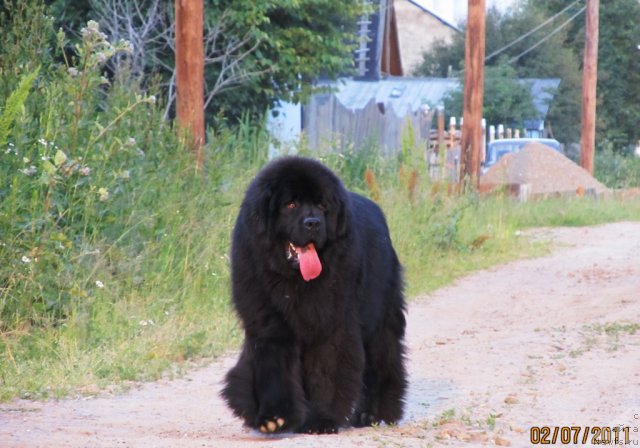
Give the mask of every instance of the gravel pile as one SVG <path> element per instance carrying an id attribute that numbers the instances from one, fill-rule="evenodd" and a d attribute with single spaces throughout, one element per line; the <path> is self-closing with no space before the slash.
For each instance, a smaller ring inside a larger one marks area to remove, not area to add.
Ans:
<path id="1" fill-rule="evenodd" d="M 482 191 L 488 191 L 496 188 L 528 185 L 530 195 L 537 196 L 575 194 L 591 194 L 600 195 L 607 192 L 607 188 L 581 167 L 560 153 L 540 143 L 533 142 L 528 144 L 520 151 L 503 157 L 480 178 L 480 186 Z"/>

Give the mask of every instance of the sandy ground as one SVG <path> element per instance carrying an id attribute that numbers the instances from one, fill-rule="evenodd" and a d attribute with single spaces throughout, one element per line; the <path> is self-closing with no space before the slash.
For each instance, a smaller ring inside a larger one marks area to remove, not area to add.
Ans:
<path id="1" fill-rule="evenodd" d="M 406 418 L 398 426 L 342 430 L 339 435 L 315 436 L 298 435 L 266 436 L 242 428 L 240 421 L 234 418 L 217 395 L 224 374 L 233 363 L 233 353 L 180 379 L 146 384 L 123 395 L 41 402 L 17 400 L 0 406 L 0 447 L 324 447 L 530 446 L 530 427 L 551 426 L 551 440 L 554 427 L 577 426 L 579 446 L 588 427 L 629 427 L 630 446 L 638 445 L 640 421 L 640 223 L 620 223 L 588 228 L 536 230 L 525 237 L 552 239 L 556 243 L 554 253 L 539 259 L 519 261 L 468 276 L 453 285 L 412 301 L 408 315 L 408 334 L 410 382 Z M 591 446 L 591 428 L 586 446 Z M 559 432 L 556 446 L 561 446 Z"/>

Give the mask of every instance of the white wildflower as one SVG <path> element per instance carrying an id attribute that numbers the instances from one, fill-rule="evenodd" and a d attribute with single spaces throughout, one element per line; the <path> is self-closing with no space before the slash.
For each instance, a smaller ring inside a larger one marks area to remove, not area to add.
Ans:
<path id="1" fill-rule="evenodd" d="M 93 20 L 89 20 L 87 23 L 87 29 L 89 29 L 91 31 L 99 31 L 99 23 Z"/>
<path id="2" fill-rule="evenodd" d="M 106 54 L 103 52 L 99 52 L 96 54 L 96 58 L 98 62 L 98 63 L 102 64 L 106 62 L 108 58 Z"/>
<path id="3" fill-rule="evenodd" d="M 78 170 L 80 174 L 80 175 L 85 176 L 85 177 L 90 175 L 91 171 L 91 168 L 87 166 L 83 166 Z"/>
<path id="4" fill-rule="evenodd" d="M 102 33 L 99 30 L 99 23 L 93 20 L 89 20 L 87 23 L 87 26 L 81 29 L 81 32 L 83 39 L 87 39 L 92 37 L 95 36 L 99 36 L 99 38 Z"/>
<path id="5" fill-rule="evenodd" d="M 150 319 L 144 319 L 140 321 L 139 320 L 139 325 L 143 326 L 147 326 L 151 325 L 151 326 L 155 325 L 154 321 Z"/>
<path id="6" fill-rule="evenodd" d="M 32 165 L 27 168 L 25 168 L 18 171 L 22 172 L 24 175 L 28 176 L 32 176 L 37 173 L 37 168 L 34 166 Z"/>
<path id="7" fill-rule="evenodd" d="M 132 137 L 129 137 L 126 142 L 126 145 L 132 147 L 136 145 L 136 139 Z"/>
<path id="8" fill-rule="evenodd" d="M 27 264 L 31 263 L 31 259 L 29 257 L 25 256 L 23 256 L 21 260 L 23 263 Z"/>
<path id="9" fill-rule="evenodd" d="M 105 287 L 104 283 L 99 280 L 96 280 L 95 284 L 96 286 L 97 287 L 101 289 Z"/>
<path id="10" fill-rule="evenodd" d="M 102 187 L 98 189 L 99 199 L 102 202 L 106 202 L 109 198 L 109 192 L 106 188 Z"/>
<path id="11" fill-rule="evenodd" d="M 79 75 L 79 71 L 74 67 L 69 67 L 67 71 L 70 76 L 72 77 L 76 77 Z"/>
<path id="12" fill-rule="evenodd" d="M 44 138 L 40 138 L 37 142 L 46 147 L 47 147 L 49 143 Z"/>
<path id="13" fill-rule="evenodd" d="M 129 41 L 124 39 L 122 39 L 118 42 L 118 46 L 122 48 L 123 51 L 127 53 L 132 54 L 134 50 L 133 44 Z"/>
<path id="14" fill-rule="evenodd" d="M 156 102 L 157 100 L 155 95 L 152 95 L 147 98 L 149 99 L 147 99 L 150 104 L 156 104 Z"/>

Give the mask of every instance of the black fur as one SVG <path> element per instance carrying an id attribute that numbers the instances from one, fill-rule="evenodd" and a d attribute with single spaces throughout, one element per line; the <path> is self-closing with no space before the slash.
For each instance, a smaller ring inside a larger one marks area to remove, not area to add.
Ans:
<path id="1" fill-rule="evenodd" d="M 375 203 L 355 193 L 348 192 L 334 173 L 315 160 L 297 157 L 285 157 L 272 162 L 260 171 L 247 190 L 233 233 L 231 257 L 233 302 L 244 328 L 245 340 L 237 365 L 228 372 L 222 394 L 235 414 L 243 419 L 246 425 L 268 433 L 281 431 L 333 433 L 345 425 L 363 426 L 381 422 L 394 423 L 402 417 L 406 380 L 404 353 L 405 310 L 401 270 L 382 211 Z M 322 272 L 317 278 L 305 282 L 295 261 L 288 260 L 286 255 L 289 241 L 298 247 L 313 242 L 322 264 Z"/>

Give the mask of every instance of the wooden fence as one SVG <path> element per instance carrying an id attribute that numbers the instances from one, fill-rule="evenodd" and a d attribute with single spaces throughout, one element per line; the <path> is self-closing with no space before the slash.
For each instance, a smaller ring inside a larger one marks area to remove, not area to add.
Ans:
<path id="1" fill-rule="evenodd" d="M 447 180 L 458 183 L 460 172 L 461 131 L 463 123 L 461 118 L 457 127 L 456 117 L 451 117 L 448 130 L 444 126 L 444 116 L 439 112 L 438 117 L 438 124 L 436 129 L 431 129 L 425 156 L 430 177 L 434 180 Z M 480 161 L 484 162 L 486 158 L 486 144 L 496 139 L 511 138 L 518 138 L 527 134 L 519 129 L 505 128 L 501 124 L 497 126 L 491 125 L 487 133 L 485 120 L 483 118 L 482 126 L 484 138 L 481 147 Z"/>
<path id="2" fill-rule="evenodd" d="M 303 118 L 305 137 L 311 148 L 323 152 L 334 150 L 342 152 L 348 150 L 352 144 L 353 150 L 359 150 L 368 146 L 378 148 L 385 155 L 394 155 L 401 149 L 403 136 L 409 135 L 409 126 L 412 130 L 414 143 L 417 148 L 424 148 L 430 136 L 431 124 L 433 117 L 433 111 L 427 109 L 415 111 L 395 111 L 390 104 L 378 103 L 373 98 L 366 104 L 364 108 L 352 110 L 343 106 L 334 94 L 315 94 L 303 109 Z"/>

